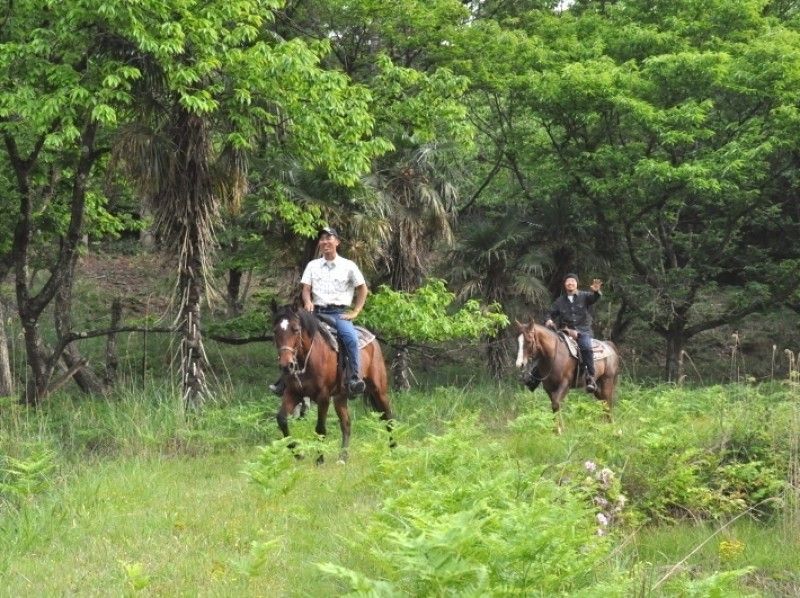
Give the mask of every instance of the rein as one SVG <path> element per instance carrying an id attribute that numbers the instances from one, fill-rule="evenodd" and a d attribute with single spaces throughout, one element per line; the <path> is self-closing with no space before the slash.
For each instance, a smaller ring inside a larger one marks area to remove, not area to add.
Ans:
<path id="1" fill-rule="evenodd" d="M 312 338 L 311 343 L 306 353 L 302 369 L 300 370 L 295 370 L 292 374 L 297 381 L 299 385 L 302 385 L 302 381 L 300 380 L 300 376 L 305 374 L 307 369 L 311 353 L 317 337 L 316 333 Z M 284 351 L 290 351 L 295 357 L 298 352 L 297 348 L 286 345 L 279 347 L 278 352 L 279 354 Z M 298 335 L 300 339 L 302 345 L 302 336 Z"/>

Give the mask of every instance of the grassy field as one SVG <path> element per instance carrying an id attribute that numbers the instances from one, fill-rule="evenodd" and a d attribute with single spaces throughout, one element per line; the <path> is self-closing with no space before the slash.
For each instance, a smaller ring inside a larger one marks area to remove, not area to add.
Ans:
<path id="1" fill-rule="evenodd" d="M 100 402 L 60 397 L 35 412 L 6 399 L 0 410 L 0 596 L 93 595 L 315 596 L 354 593 L 366 595 L 745 595 L 790 596 L 800 594 L 800 521 L 797 498 L 800 403 L 797 388 L 787 382 L 764 386 L 731 385 L 694 389 L 623 385 L 613 423 L 602 419 L 600 406 L 578 392 L 571 395 L 564 413 L 566 433 L 556 437 L 545 396 L 508 385 L 433 386 L 393 397 L 399 421 L 397 450 L 389 451 L 385 429 L 358 403 L 353 403 L 354 429 L 349 463 L 337 466 L 339 429 L 333 414 L 325 443 L 313 437 L 313 418 L 290 422 L 306 458 L 295 460 L 281 443 L 272 415 L 278 403 L 250 384 L 218 391 L 217 400 L 197 413 L 185 413 L 168 386 L 125 391 Z M 320 450 L 327 460 L 320 467 L 313 463 Z"/>

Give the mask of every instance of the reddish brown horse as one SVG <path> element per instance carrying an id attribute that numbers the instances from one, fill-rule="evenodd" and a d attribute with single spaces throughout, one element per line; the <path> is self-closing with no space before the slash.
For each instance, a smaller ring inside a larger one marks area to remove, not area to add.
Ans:
<path id="1" fill-rule="evenodd" d="M 326 436 L 326 420 L 331 397 L 339 419 L 342 436 L 340 462 L 347 459 L 351 428 L 348 406 L 348 392 L 345 377 L 338 364 L 338 355 L 323 336 L 320 322 L 313 313 L 286 306 L 278 308 L 273 305 L 273 329 L 279 363 L 286 385 L 276 419 L 284 437 L 289 436 L 288 415 L 307 397 L 318 405 L 316 433 L 322 437 Z M 372 408 L 380 412 L 391 434 L 392 411 L 388 395 L 388 379 L 380 345 L 374 340 L 361 349 L 361 366 L 360 373 L 366 384 L 365 394 Z"/>
<path id="2" fill-rule="evenodd" d="M 564 339 L 554 331 L 531 320 L 527 325 L 516 321 L 520 331 L 518 356 L 516 363 L 517 367 L 523 368 L 529 364 L 536 365 L 542 385 L 550 399 L 553 412 L 559 415 L 561 404 L 570 388 L 585 387 L 583 376 L 577 376 L 578 364 L 577 358 L 572 356 Z M 603 401 L 606 414 L 610 418 L 613 400 L 620 368 L 619 356 L 614 344 L 609 341 L 597 341 L 604 357 L 595 360 L 597 390 L 593 393 L 596 398 Z M 561 430 L 560 418 L 557 418 L 558 431 Z"/>

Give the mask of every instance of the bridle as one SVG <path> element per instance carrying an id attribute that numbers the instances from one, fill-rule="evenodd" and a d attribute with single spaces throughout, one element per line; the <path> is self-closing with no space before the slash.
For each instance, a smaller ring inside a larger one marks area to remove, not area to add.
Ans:
<path id="1" fill-rule="evenodd" d="M 555 362 L 558 355 L 559 345 L 559 340 L 557 337 L 554 355 L 551 359 L 551 366 L 547 374 L 541 377 L 531 376 L 540 382 L 544 381 L 549 378 L 552 374 L 555 366 Z M 537 358 L 544 353 L 542 349 L 541 344 L 538 340 L 535 325 L 533 323 L 531 330 L 533 337 L 532 344 L 536 352 Z"/>
<path id="2" fill-rule="evenodd" d="M 300 330 L 294 334 L 295 340 L 295 346 L 285 345 L 278 347 L 278 359 L 280 362 L 280 357 L 283 352 L 290 352 L 292 355 L 292 360 L 290 363 L 290 372 L 299 384 L 303 384 L 299 377 L 305 374 L 316 339 L 317 334 L 312 337 L 311 343 L 306 352 L 302 369 L 298 370 L 297 367 L 298 363 L 297 358 L 298 349 L 297 346 L 298 342 L 302 348 L 302 326 Z"/>

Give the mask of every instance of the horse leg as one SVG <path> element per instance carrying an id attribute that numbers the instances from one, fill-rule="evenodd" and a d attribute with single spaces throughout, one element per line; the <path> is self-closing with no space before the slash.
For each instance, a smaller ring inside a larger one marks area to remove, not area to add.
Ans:
<path id="1" fill-rule="evenodd" d="M 339 459 L 337 463 L 342 464 L 346 463 L 348 456 L 348 452 L 351 426 L 346 396 L 337 396 L 334 400 L 334 407 L 339 419 L 342 438 L 342 442 Z"/>
<path id="2" fill-rule="evenodd" d="M 315 431 L 321 442 L 325 439 L 327 433 L 326 430 L 326 424 L 327 414 L 330 402 L 329 398 L 321 399 L 323 398 L 317 398 L 317 421 Z M 324 463 L 324 456 L 322 451 L 320 448 L 320 452 L 316 460 L 316 464 L 320 465 Z"/>
<path id="3" fill-rule="evenodd" d="M 289 414 L 293 413 L 299 402 L 297 398 L 284 392 L 281 404 L 277 413 L 276 414 L 276 419 L 278 426 L 282 433 L 284 438 L 289 437 L 288 418 Z M 296 446 L 296 442 L 290 442 L 287 446 L 290 450 L 294 450 Z M 296 458 L 300 458 L 300 455 L 295 454 Z"/>
<path id="4" fill-rule="evenodd" d="M 551 405 L 554 415 L 555 431 L 557 435 L 561 435 L 563 432 L 563 419 L 561 411 L 561 403 L 569 388 L 569 377 L 565 381 L 561 382 L 552 392 L 548 392 L 549 398 L 550 396 Z"/>

